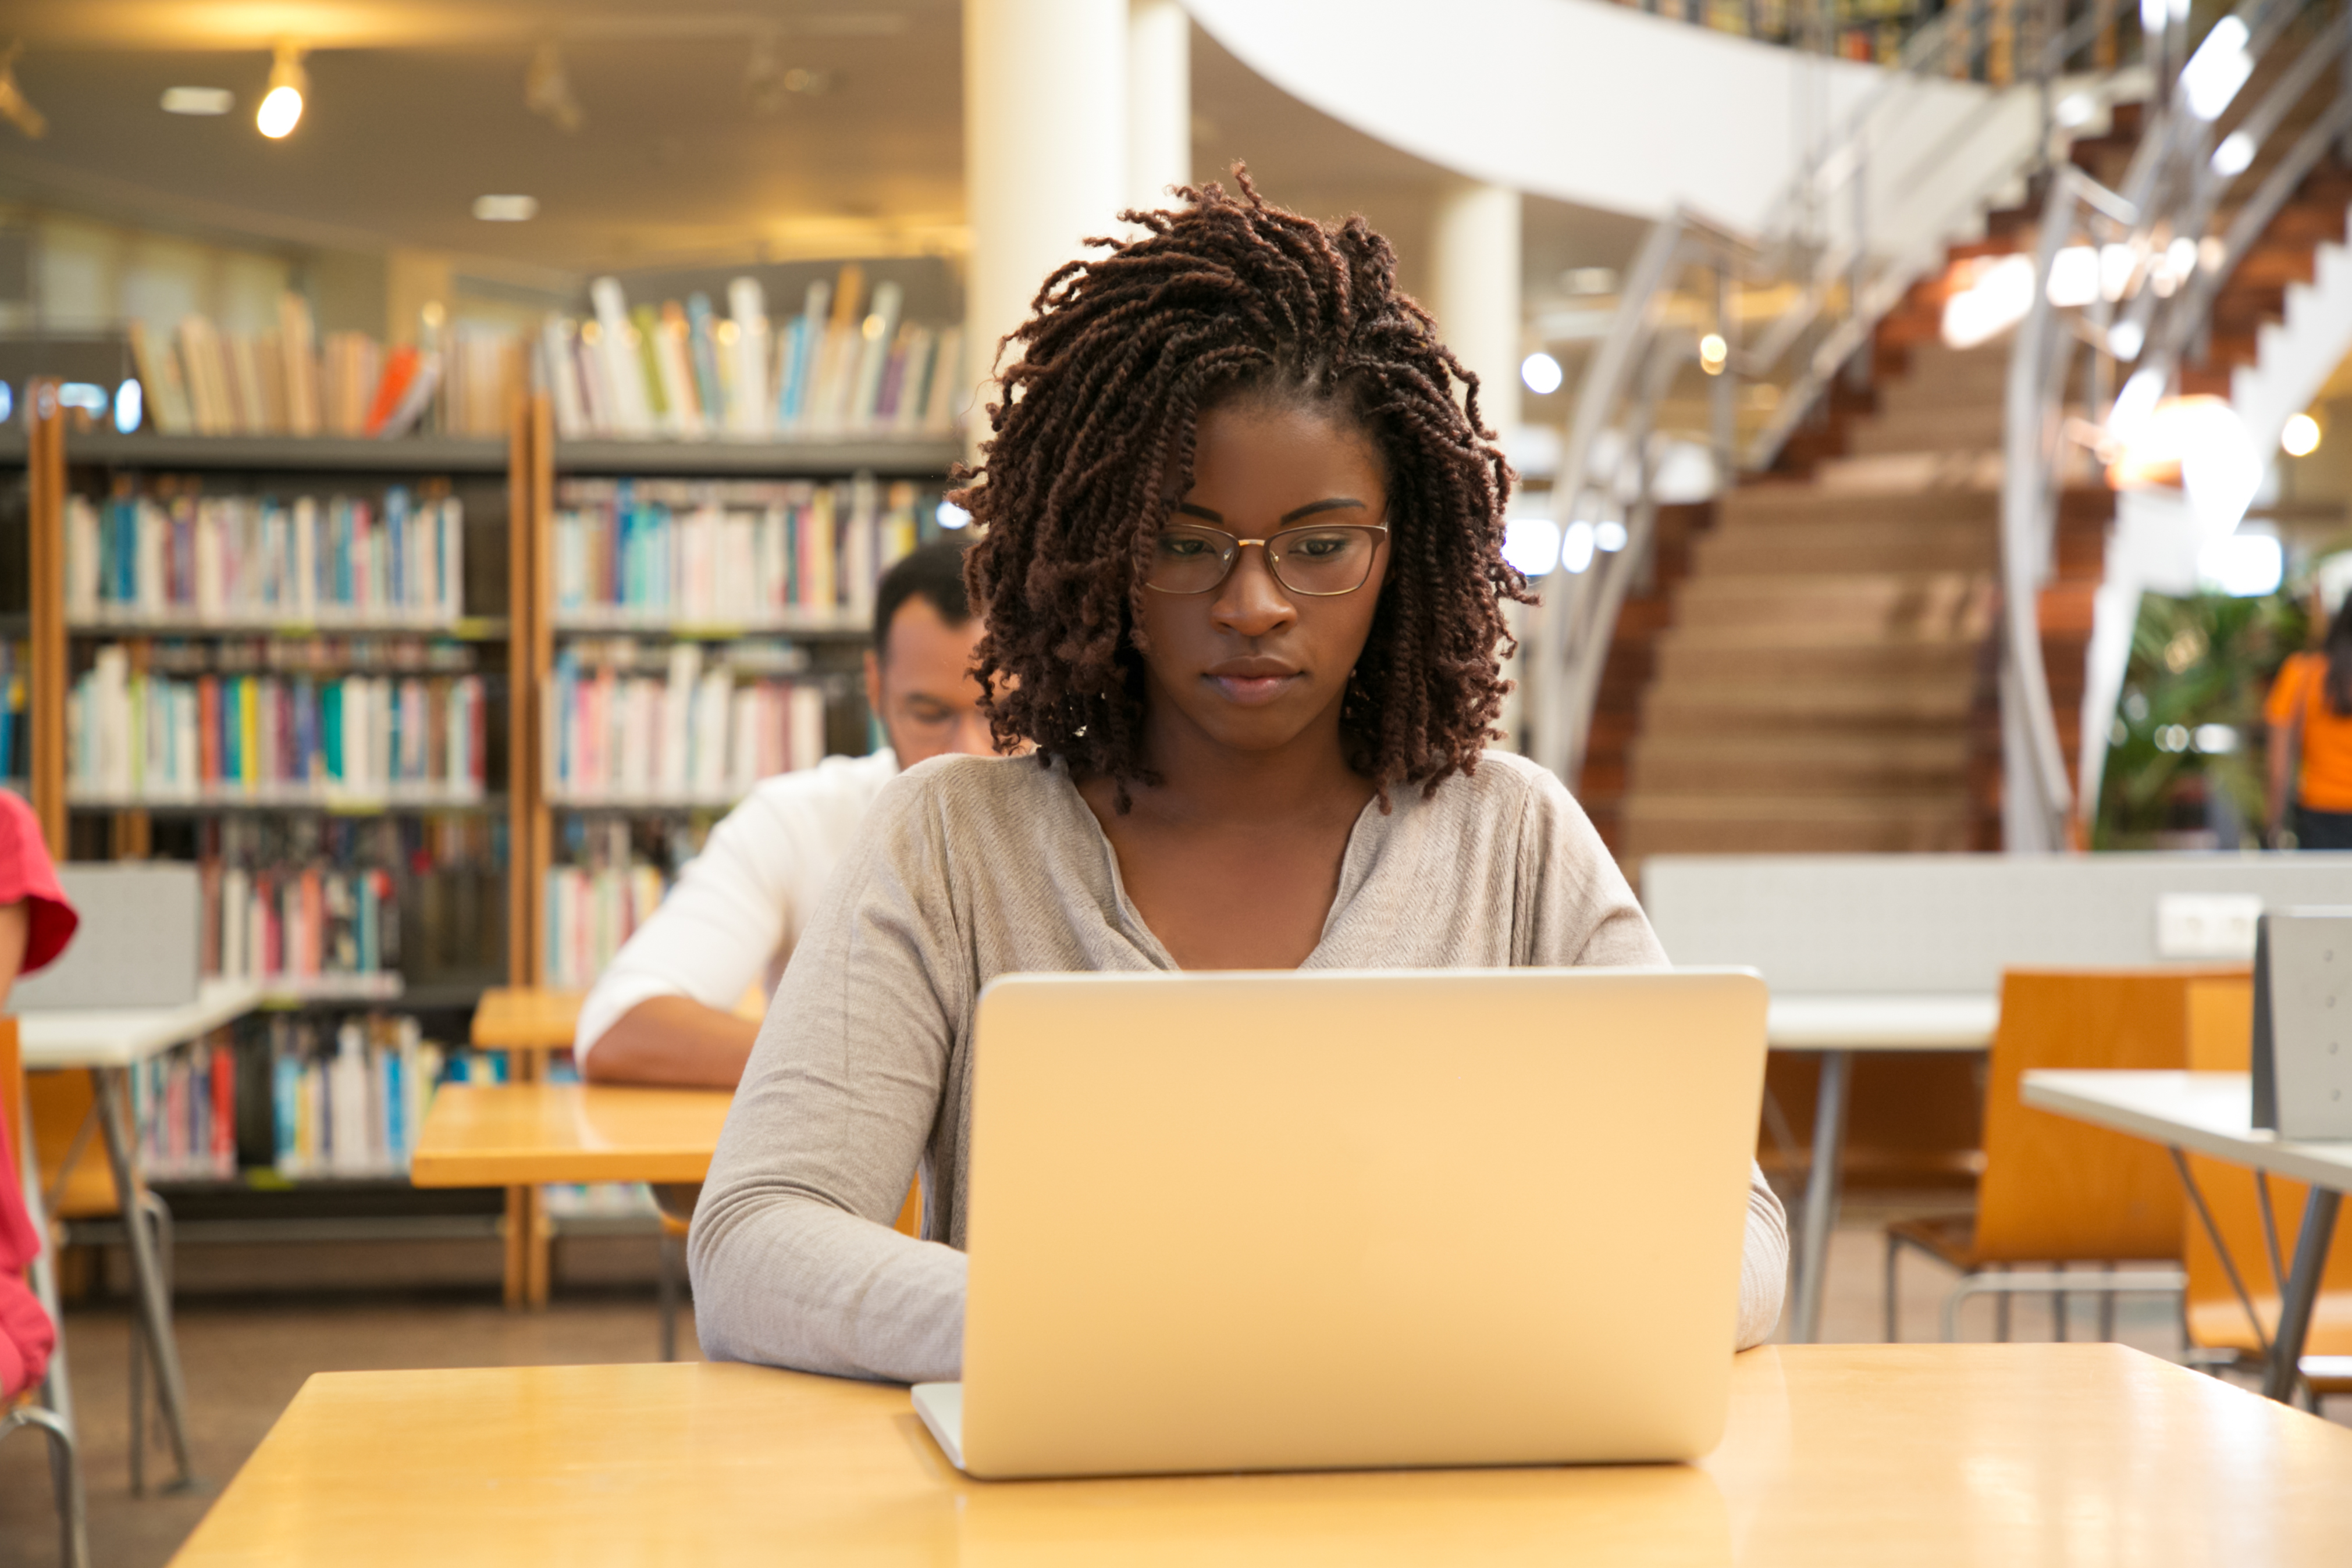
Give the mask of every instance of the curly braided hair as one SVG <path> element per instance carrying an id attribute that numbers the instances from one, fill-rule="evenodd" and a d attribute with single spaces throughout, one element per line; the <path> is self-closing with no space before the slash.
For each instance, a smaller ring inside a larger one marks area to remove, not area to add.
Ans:
<path id="1" fill-rule="evenodd" d="M 1478 380 L 1439 341 L 1430 315 L 1397 287 L 1394 250 L 1358 215 L 1332 228 L 1265 203 L 1237 164 L 1237 197 L 1215 183 L 1177 191 L 1188 206 L 1120 214 L 1149 232 L 1134 241 L 1089 240 L 1107 255 L 1068 263 L 1046 279 L 1025 322 L 1004 340 L 1024 350 L 1003 376 L 980 470 L 957 469 L 968 486 L 952 497 L 984 531 L 967 555 L 967 581 L 986 622 L 977 657 L 986 711 L 1001 746 L 1024 737 L 1078 777 L 1113 778 L 1123 810 L 1129 783 L 1158 784 L 1141 756 L 1144 712 L 1140 594 L 1153 540 L 1190 486 L 1197 420 L 1216 404 L 1244 395 L 1331 411 L 1371 441 L 1389 486 L 1390 567 L 1341 719 L 1349 765 L 1381 790 L 1472 770 L 1506 693 L 1497 651 L 1512 647 L 1500 601 L 1529 599 L 1523 578 L 1503 559 L 1504 512 L 1514 476 L 1478 416 Z M 1467 384 L 1466 413 L 1453 401 L 1451 377 Z"/>

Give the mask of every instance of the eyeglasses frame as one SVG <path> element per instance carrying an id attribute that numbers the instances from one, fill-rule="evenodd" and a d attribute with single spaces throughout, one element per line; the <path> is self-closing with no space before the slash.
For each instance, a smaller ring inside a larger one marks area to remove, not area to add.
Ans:
<path id="1" fill-rule="evenodd" d="M 1375 534 L 1374 552 L 1388 540 L 1391 529 L 1385 522 L 1374 524 L 1356 523 L 1304 523 L 1278 530 L 1263 538 L 1242 538 L 1216 527 L 1198 522 L 1172 523 L 1159 531 L 1163 534 L 1179 528 L 1216 534 L 1232 541 L 1235 549 L 1224 559 L 1223 570 L 1215 582 L 1199 590 L 1179 590 L 1158 587 L 1147 579 L 1142 585 L 1150 591 L 1183 598 L 1218 591 L 1230 578 L 1240 559 L 1241 549 L 1255 545 L 1267 551 L 1267 571 L 1286 591 L 1306 597 L 1342 597 L 1360 591 L 1370 579 L 1370 568 L 1368 562 L 1364 579 L 1349 589 L 1323 592 L 1299 589 L 1284 580 L 1270 550 L 1272 542 L 1288 534 L 1346 528 Z"/>

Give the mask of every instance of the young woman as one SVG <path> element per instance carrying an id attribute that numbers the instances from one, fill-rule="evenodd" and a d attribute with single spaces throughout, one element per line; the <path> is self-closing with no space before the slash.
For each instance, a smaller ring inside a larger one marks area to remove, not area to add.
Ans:
<path id="1" fill-rule="evenodd" d="M 698 1330 L 708 1354 L 909 1382 L 960 1375 L 972 1013 L 982 986 L 1004 972 L 1663 964 L 1666 960 L 1625 882 L 1574 800 L 1549 772 L 1486 747 L 1500 701 L 1501 601 L 1524 591 L 1499 554 L 1510 473 L 1477 421 L 1476 386 L 1395 283 L 1393 252 L 1358 218 L 1334 230 L 1262 204 L 1244 176 L 1238 197 L 1210 185 L 1180 212 L 1135 214 L 1151 232 L 1049 278 L 1006 376 L 981 481 L 961 497 L 987 533 L 971 552 L 970 578 L 988 626 L 978 654 L 997 737 L 1034 740 L 1034 758 L 940 759 L 910 771 L 886 789 L 781 982 L 710 1169 L 690 1242 Z M 1783 1213 L 1759 1175 L 1752 1184 L 1738 1344 L 1766 1338 L 1779 1316 L 1786 1255 Z M 929 1240 L 889 1228 L 919 1164 Z"/>
<path id="2" fill-rule="evenodd" d="M 2291 655 L 2278 674 L 2264 706 L 2268 727 L 2267 776 L 2270 813 L 2274 834 L 2292 831 L 2298 847 L 2307 850 L 2352 850 L 2352 596 L 2347 596 L 2336 612 L 2318 649 Z"/>

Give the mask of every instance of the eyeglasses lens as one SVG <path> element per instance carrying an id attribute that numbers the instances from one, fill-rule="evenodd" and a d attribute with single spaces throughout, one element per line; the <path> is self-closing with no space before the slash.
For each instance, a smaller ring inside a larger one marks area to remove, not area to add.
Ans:
<path id="1" fill-rule="evenodd" d="M 1293 591 L 1309 595 L 1341 595 L 1360 587 L 1368 578 L 1377 541 L 1377 530 L 1364 527 L 1335 526 L 1286 530 L 1266 541 L 1270 563 L 1276 580 Z M 1212 591 L 1223 582 L 1238 550 L 1234 538 L 1216 530 L 1179 525 L 1163 530 L 1158 535 L 1147 583 L 1151 589 L 1171 593 L 1198 593 Z"/>

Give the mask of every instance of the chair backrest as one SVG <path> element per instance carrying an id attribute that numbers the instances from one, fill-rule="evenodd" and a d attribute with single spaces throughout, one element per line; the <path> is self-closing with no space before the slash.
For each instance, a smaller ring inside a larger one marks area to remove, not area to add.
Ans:
<path id="1" fill-rule="evenodd" d="M 2191 1154 L 2190 1170 L 2267 1335 L 2277 1321 L 2281 1291 L 2262 1222 L 2255 1177 L 2246 1167 Z M 2205 1347 L 2254 1350 L 2258 1343 L 2219 1255 L 2184 1194 L 2186 1315 L 2190 1343 Z M 2189 1067 L 2197 1071 L 2247 1071 L 2251 1061 L 2252 986 L 2249 978 L 2200 980 L 2189 987 L 2186 997 Z M 2323 1279 L 2323 1296 L 2305 1350 L 2312 1354 L 2352 1354 L 2352 1227 L 2339 1227 Z M 2282 1266 L 2290 1265 L 2308 1188 L 2302 1184 L 2273 1177 L 2269 1183 Z"/>
<path id="2" fill-rule="evenodd" d="M 2025 1106 L 2019 1094 L 2022 1073 L 2034 1069 L 2183 1069 L 2188 1065 L 2187 991 L 2196 980 L 2246 973 L 2236 968 L 2007 972 L 2002 978 L 2000 1022 L 1992 1050 L 1986 1105 L 1984 1172 L 1979 1190 L 1975 1250 L 1988 1260 L 2056 1261 L 2179 1259 L 2182 1241 L 2180 1188 L 2168 1153 L 2152 1143 Z"/>

